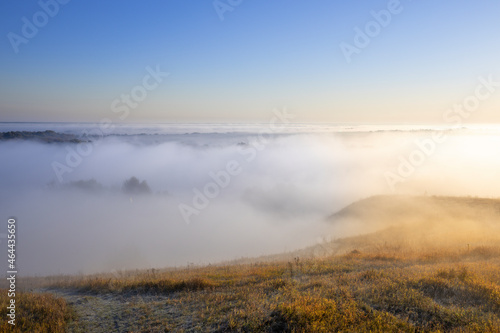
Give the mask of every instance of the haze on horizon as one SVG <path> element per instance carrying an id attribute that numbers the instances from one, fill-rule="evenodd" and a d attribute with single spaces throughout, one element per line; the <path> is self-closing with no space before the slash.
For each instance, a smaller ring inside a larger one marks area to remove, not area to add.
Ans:
<path id="1" fill-rule="evenodd" d="M 294 112 L 299 122 L 382 123 L 442 123 L 445 111 L 474 93 L 481 77 L 500 81 L 500 44 L 498 40 L 500 3 L 493 0 L 440 2 L 400 0 L 344 2 L 231 1 L 206 1 L 191 3 L 181 1 L 117 2 L 42 0 L 38 2 L 6 1 L 0 12 L 0 72 L 0 121 L 98 121 L 107 118 L 115 122 L 267 122 L 269 110 L 285 106 Z M 483 101 L 467 122 L 478 123 L 500 122 L 500 93 Z M 123 100 L 123 95 L 131 94 L 134 90 L 139 101 Z"/>

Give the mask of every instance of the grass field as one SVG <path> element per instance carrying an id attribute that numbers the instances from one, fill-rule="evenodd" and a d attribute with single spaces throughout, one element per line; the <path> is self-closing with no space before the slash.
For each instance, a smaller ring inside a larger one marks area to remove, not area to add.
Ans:
<path id="1" fill-rule="evenodd" d="M 57 277 L 50 283 L 55 290 L 76 290 L 81 297 L 98 298 L 113 295 L 137 300 L 126 307 L 129 312 L 140 315 L 127 328 L 138 331 L 215 332 L 234 331 L 257 332 L 330 332 L 334 331 L 367 332 L 498 332 L 500 328 L 500 249 L 479 247 L 465 251 L 402 253 L 393 249 L 381 249 L 368 253 L 356 251 L 345 255 L 316 259 L 296 258 L 292 261 L 254 264 L 203 267 L 163 272 L 159 271 L 121 272 L 120 276 L 102 275 L 79 277 Z M 163 296 L 151 302 L 137 299 L 137 295 L 148 297 L 158 295 Z M 71 327 L 77 332 L 80 324 L 76 317 Z M 92 319 L 99 321 L 107 321 L 96 313 Z M 102 313 L 112 313 L 114 309 L 102 309 Z"/>
<path id="2" fill-rule="evenodd" d="M 21 283 L 37 290 L 48 291 L 67 300 L 71 312 L 62 300 L 47 294 L 24 294 L 38 301 L 27 303 L 41 304 L 33 309 L 25 308 L 25 321 L 32 326 L 35 317 L 27 314 L 36 310 L 43 314 L 45 325 L 54 325 L 54 333 L 66 323 L 70 332 L 500 332 L 500 244 L 492 230 L 478 227 L 477 220 L 469 214 L 463 220 L 456 216 L 456 226 L 452 223 L 449 230 L 442 228 L 450 222 L 437 223 L 439 231 L 429 226 L 428 214 L 424 222 L 413 219 L 408 223 L 392 226 L 370 234 L 340 239 L 289 254 L 259 259 L 249 262 L 174 269 L 120 272 L 88 276 L 59 276 L 42 279 L 25 279 Z M 485 208 L 478 213 L 489 227 L 497 211 L 495 207 L 487 214 Z M 435 214 L 444 220 L 446 208 Z M 359 213 L 359 208 L 366 207 L 365 203 L 358 208 L 349 207 Z M 415 228 L 425 222 L 426 227 Z M 468 231 L 457 233 L 457 229 Z"/>

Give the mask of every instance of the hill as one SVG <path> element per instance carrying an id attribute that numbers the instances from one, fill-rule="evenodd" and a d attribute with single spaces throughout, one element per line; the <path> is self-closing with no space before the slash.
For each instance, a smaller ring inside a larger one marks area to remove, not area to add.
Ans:
<path id="1" fill-rule="evenodd" d="M 465 197 L 418 196 L 410 196 L 382 195 L 380 196 L 375 196 L 355 202 L 329 217 L 332 222 L 336 222 L 345 219 L 357 219 L 370 223 L 386 221 L 397 222 L 433 220 L 437 222 L 444 218 L 453 219 L 471 219 L 500 218 L 500 199 L 496 199 Z"/>
<path id="2" fill-rule="evenodd" d="M 344 228 L 346 223 L 354 223 L 376 229 L 372 232 L 338 239 L 295 252 L 251 262 L 157 270 L 118 272 L 90 276 L 54 277 L 43 279 L 23 279 L 23 285 L 45 292 L 67 303 L 72 315 L 61 313 L 59 318 L 65 318 L 70 332 L 142 331 L 147 332 L 441 332 L 500 332 L 500 245 L 498 229 L 499 200 L 474 198 L 378 196 L 359 201 L 330 216 L 328 222 L 335 228 Z M 318 248 L 330 250 L 318 254 Z"/>

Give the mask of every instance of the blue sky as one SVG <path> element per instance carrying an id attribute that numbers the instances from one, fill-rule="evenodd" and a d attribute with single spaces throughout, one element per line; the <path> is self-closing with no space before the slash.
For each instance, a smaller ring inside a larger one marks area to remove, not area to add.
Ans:
<path id="1" fill-rule="evenodd" d="M 104 118 L 130 122 L 214 122 L 237 121 L 266 122 L 271 116 L 271 109 L 285 107 L 303 122 L 416 123 L 428 122 L 439 123 L 445 110 L 473 93 L 480 76 L 500 79 L 500 2 L 492 0 L 470 1 L 371 1 L 250 1 L 222 0 L 218 2 L 232 9 L 223 13 L 221 19 L 212 1 L 158 0 L 146 1 L 70 1 L 64 4 L 51 0 L 25 2 L 6 0 L 0 6 L 0 121 L 98 121 Z M 113 112 L 111 104 L 125 94 L 140 90 L 148 67 L 170 73 L 121 120 L 123 113 Z M 368 23 L 375 20 L 371 13 L 386 10 L 392 5 L 399 11 L 370 38 L 370 43 L 347 61 L 340 47 L 343 42 L 355 46 L 355 27 L 365 32 Z M 500 122 L 500 91 L 485 100 L 467 122 Z M 23 39 L 23 17 L 33 24 L 38 20 L 38 32 L 13 47 L 12 33 Z M 52 17 L 42 14 L 42 4 L 47 4 L 51 11 L 56 3 L 59 11 Z"/>

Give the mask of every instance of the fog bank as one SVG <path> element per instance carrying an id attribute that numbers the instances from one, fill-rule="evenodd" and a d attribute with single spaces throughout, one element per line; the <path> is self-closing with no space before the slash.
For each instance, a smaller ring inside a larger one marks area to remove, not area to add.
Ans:
<path id="1" fill-rule="evenodd" d="M 306 131 L 260 135 L 250 128 L 244 131 L 212 133 L 156 133 L 95 137 L 89 147 L 73 144 L 45 144 L 28 141 L 0 142 L 0 210 L 4 221 L 11 216 L 18 218 L 18 261 L 20 274 L 86 273 L 136 268 L 159 267 L 211 262 L 292 250 L 311 245 L 324 236 L 337 237 L 353 233 L 352 228 L 332 227 L 326 217 L 357 200 L 379 194 L 415 194 L 500 197 L 494 181 L 500 166 L 500 135 L 482 130 L 459 130 L 446 132 L 447 138 L 444 142 L 432 141 L 433 131 L 352 131 L 348 132 Z M 124 181 L 137 178 L 137 186 L 143 182 L 145 190 L 136 192 L 135 187 L 123 188 Z M 6 223 L 2 223 L 0 232 L 6 233 Z"/>

